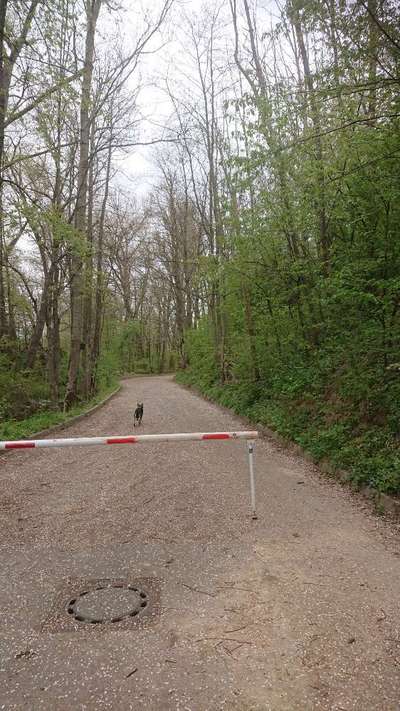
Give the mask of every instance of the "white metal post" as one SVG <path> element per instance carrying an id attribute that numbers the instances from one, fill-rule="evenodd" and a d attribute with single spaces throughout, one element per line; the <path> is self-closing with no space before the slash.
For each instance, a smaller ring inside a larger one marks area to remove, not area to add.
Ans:
<path id="1" fill-rule="evenodd" d="M 250 486 L 251 501 L 252 515 L 253 520 L 257 520 L 256 505 L 256 497 L 255 486 L 254 467 L 253 457 L 254 449 L 254 441 L 247 441 L 249 462 Z"/>

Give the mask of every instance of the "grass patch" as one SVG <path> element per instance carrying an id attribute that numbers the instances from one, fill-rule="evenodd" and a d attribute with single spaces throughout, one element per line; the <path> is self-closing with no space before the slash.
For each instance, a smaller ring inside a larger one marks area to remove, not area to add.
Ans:
<path id="1" fill-rule="evenodd" d="M 60 411 L 46 412 L 40 412 L 20 421 L 12 420 L 5 421 L 0 424 L 0 440 L 16 440 L 28 438 L 36 433 L 59 424 L 67 423 L 72 419 L 77 416 L 84 413 L 102 401 L 116 389 L 118 384 L 116 380 L 106 388 L 102 389 L 92 400 L 81 404 L 73 408 L 66 413 Z"/>

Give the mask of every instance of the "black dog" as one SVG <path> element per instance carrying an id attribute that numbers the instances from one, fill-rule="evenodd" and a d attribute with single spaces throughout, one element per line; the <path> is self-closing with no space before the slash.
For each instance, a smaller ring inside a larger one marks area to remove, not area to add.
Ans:
<path id="1" fill-rule="evenodd" d="M 137 405 L 136 409 L 134 413 L 134 428 L 136 425 L 140 426 L 142 421 L 144 409 L 143 407 L 143 403 L 137 403 Z"/>

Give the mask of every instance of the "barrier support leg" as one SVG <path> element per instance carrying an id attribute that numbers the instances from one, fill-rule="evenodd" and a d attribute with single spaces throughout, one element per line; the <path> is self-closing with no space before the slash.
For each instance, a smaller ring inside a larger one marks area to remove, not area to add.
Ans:
<path id="1" fill-rule="evenodd" d="M 251 503 L 252 513 L 252 519 L 257 521 L 256 504 L 255 479 L 254 474 L 254 464 L 253 460 L 254 446 L 254 441 L 247 441 L 248 451 L 249 464 L 250 486 Z"/>

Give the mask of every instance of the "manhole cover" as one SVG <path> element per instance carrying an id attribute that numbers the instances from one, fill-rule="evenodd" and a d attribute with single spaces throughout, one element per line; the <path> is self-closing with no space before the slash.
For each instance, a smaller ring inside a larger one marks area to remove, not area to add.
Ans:
<path id="1" fill-rule="evenodd" d="M 136 587 L 129 585 L 113 584 L 115 585 L 99 586 L 95 590 L 81 592 L 77 597 L 70 600 L 67 608 L 68 614 L 72 615 L 77 621 L 95 624 L 111 622 L 119 622 L 125 618 L 130 617 L 134 617 L 141 613 L 148 605 L 148 601 L 147 594 L 143 591 Z"/>
<path id="2" fill-rule="evenodd" d="M 116 629 L 127 630 L 139 629 L 155 623 L 160 614 L 160 581 L 154 578 L 142 577 L 125 579 L 115 578 L 87 579 L 83 578 L 70 578 L 65 581 L 55 597 L 52 605 L 47 616 L 41 623 L 41 631 L 54 633 L 63 632 L 71 632 L 85 629 L 85 633 L 106 633 Z"/>

